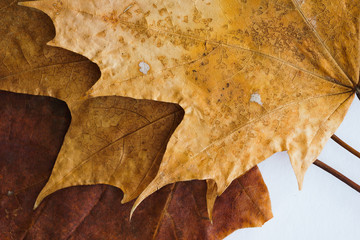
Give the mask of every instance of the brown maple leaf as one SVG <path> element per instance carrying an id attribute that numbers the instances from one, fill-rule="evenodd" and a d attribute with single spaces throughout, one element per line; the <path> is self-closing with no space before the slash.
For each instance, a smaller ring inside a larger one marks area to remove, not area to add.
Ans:
<path id="1" fill-rule="evenodd" d="M 191 0 L 173 1 L 122 1 L 108 0 L 92 1 L 44 0 L 23 4 L 42 10 L 52 18 L 57 32 L 56 36 L 50 43 L 82 54 L 98 64 L 102 73 L 101 77 L 89 92 L 90 96 L 103 96 L 116 95 L 178 103 L 185 111 L 184 119 L 171 137 L 157 176 L 141 195 L 136 204 L 160 187 L 173 182 L 195 179 L 213 179 L 216 183 L 217 194 L 220 195 L 233 180 L 274 153 L 287 150 L 300 187 L 307 169 L 320 153 L 326 142 L 339 126 L 353 98 L 358 85 L 360 57 L 359 28 L 360 1 L 306 1 L 289 0 L 247 1 L 227 0 L 213 1 L 207 0 L 195 2 Z"/>
<path id="2" fill-rule="evenodd" d="M 195 181 L 175 183 L 161 189 L 145 200 L 133 217 L 130 222 L 129 217 L 134 201 L 124 204 L 118 204 L 123 195 L 120 190 L 113 187 L 100 185 L 75 187 L 60 190 L 49 197 L 38 209 L 38 218 L 28 233 L 29 239 L 53 239 L 54 233 L 60 233 L 66 239 L 164 239 L 210 239 L 222 239 L 235 230 L 240 228 L 260 226 L 271 218 L 269 197 L 266 192 L 266 188 L 260 177 L 258 168 L 256 167 L 233 182 L 229 187 L 216 201 L 213 213 L 213 223 L 209 220 L 207 212 L 205 195 L 206 191 L 206 181 Z M 51 221 L 45 216 L 51 216 Z"/>
<path id="3" fill-rule="evenodd" d="M 2 117 L 0 123 L 0 177 L 1 181 L 0 190 L 0 239 L 34 239 L 39 240 L 78 239 L 221 239 L 238 228 L 260 226 L 272 217 L 269 197 L 266 186 L 261 177 L 260 172 L 256 167 L 234 182 L 224 194 L 217 200 L 214 210 L 214 221 L 212 225 L 207 216 L 205 198 L 206 186 L 205 182 L 196 181 L 184 183 L 178 183 L 163 189 L 149 198 L 134 216 L 130 224 L 129 215 L 133 202 L 125 204 L 120 204 L 120 199 L 124 197 L 121 191 L 113 187 L 101 185 L 68 188 L 48 197 L 34 213 L 33 208 L 34 201 L 49 177 L 57 155 L 70 122 L 70 113 L 65 103 L 48 97 L 38 97 L 4 92 L 0 92 L 0 113 Z"/>
<path id="4" fill-rule="evenodd" d="M 65 103 L 48 97 L 37 97 L 0 91 L 0 114 L 1 118 L 0 125 L 0 178 L 1 182 L 0 187 L 0 239 L 20 239 L 24 232 L 30 227 L 33 216 L 33 205 L 36 198 L 48 179 L 52 168 L 70 122 L 70 113 Z"/>
<path id="5" fill-rule="evenodd" d="M 63 49 L 46 46 L 46 42 L 50 40 L 55 34 L 54 29 L 50 20 L 47 16 L 37 11 L 27 11 L 23 8 L 9 2 L 0 7 L 0 12 L 1 16 L 0 21 L 0 89 L 13 92 L 49 96 L 57 98 L 66 101 L 70 108 L 98 78 L 99 74 L 97 66 L 85 58 L 69 51 L 64 51 Z"/>

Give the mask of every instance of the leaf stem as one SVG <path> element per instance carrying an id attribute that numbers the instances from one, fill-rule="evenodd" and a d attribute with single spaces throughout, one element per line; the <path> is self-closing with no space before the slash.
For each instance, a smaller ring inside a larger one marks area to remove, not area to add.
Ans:
<path id="1" fill-rule="evenodd" d="M 359 84 L 355 87 L 355 91 L 357 96 L 359 99 L 360 101 L 360 76 L 359 78 Z"/>
<path id="2" fill-rule="evenodd" d="M 350 179 L 345 176 L 336 170 L 332 168 L 326 164 L 320 161 L 321 160 L 316 160 L 313 164 L 324 170 L 337 178 L 355 190 L 360 193 L 360 185 L 357 184 Z"/>
<path id="3" fill-rule="evenodd" d="M 360 152 L 359 152 L 347 144 L 334 134 L 331 138 L 337 143 L 348 151 L 353 154 L 357 157 L 360 158 Z"/>

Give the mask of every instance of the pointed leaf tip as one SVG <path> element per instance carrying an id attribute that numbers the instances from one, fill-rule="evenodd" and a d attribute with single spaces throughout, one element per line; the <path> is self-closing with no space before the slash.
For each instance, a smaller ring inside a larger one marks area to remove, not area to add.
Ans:
<path id="1" fill-rule="evenodd" d="M 215 203 L 216 200 L 218 196 L 217 193 L 217 186 L 215 181 L 211 179 L 208 179 L 206 180 L 207 184 L 207 195 L 206 193 L 207 207 L 208 217 L 211 222 L 212 225 L 213 223 L 213 211 Z"/>
<path id="2" fill-rule="evenodd" d="M 21 6 L 29 7 L 33 8 L 37 8 L 39 5 L 37 1 L 25 1 L 23 2 L 18 2 L 18 5 Z"/>

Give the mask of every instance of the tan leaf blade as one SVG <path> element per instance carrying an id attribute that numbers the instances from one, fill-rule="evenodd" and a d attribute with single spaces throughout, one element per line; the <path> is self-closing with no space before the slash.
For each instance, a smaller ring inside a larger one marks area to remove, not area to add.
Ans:
<path id="1" fill-rule="evenodd" d="M 45 43 L 51 39 L 54 35 L 53 25 L 48 17 L 42 13 L 37 11 L 29 11 L 25 8 L 18 6 L 13 1 L 9 1 L 5 4 L 0 6 L 0 71 L 0 89 L 13 92 L 56 97 L 67 102 L 70 108 L 72 104 L 80 98 L 95 82 L 99 76 L 98 67 L 87 59 L 78 55 L 62 49 L 46 46 Z"/>
<path id="2" fill-rule="evenodd" d="M 171 138 L 157 176 L 137 201 L 136 205 L 161 186 L 178 181 L 196 179 L 213 179 L 216 183 L 219 196 L 233 180 L 275 152 L 287 150 L 300 186 L 307 168 L 316 158 L 327 141 L 341 122 L 353 98 L 359 75 L 359 21 L 360 6 L 359 1 L 336 1 L 326 0 L 309 3 L 294 0 L 244 1 L 231 0 L 209 1 L 144 1 L 114 1 L 108 0 L 92 1 L 44 0 L 25 4 L 42 10 L 51 17 L 58 31 L 51 45 L 59 46 L 82 54 L 98 64 L 103 74 L 88 94 L 92 96 L 104 96 L 115 95 L 158 100 L 177 103 L 185 109 L 184 119 Z"/>
<path id="3" fill-rule="evenodd" d="M 72 110 L 72 122 L 68 131 L 49 180 L 37 199 L 35 209 L 46 196 L 60 189 L 76 185 L 107 184 L 119 187 L 124 193 L 123 204 L 137 197 L 153 179 L 157 172 L 169 138 L 183 117 L 183 111 L 179 106 L 151 101 L 138 101 L 133 99 L 118 97 L 99 97 L 86 100 Z"/>

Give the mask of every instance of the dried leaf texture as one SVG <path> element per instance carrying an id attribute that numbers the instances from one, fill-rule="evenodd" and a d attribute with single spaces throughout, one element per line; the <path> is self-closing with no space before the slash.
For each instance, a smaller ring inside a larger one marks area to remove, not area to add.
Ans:
<path id="1" fill-rule="evenodd" d="M 136 197 L 154 177 L 158 169 L 169 136 L 182 118 L 183 112 L 177 106 L 147 101 L 138 102 L 128 99 L 112 97 L 87 100 L 78 100 L 82 95 L 94 82 L 98 77 L 97 67 L 84 58 L 61 49 L 44 46 L 46 41 L 53 37 L 53 26 L 46 16 L 33 10 L 23 8 L 18 6 L 13 1 L 1 5 L 0 11 L 4 12 L 0 29 L 3 37 L 0 52 L 2 59 L 0 71 L 1 77 L 0 85 L 1 89 L 17 92 L 53 96 L 66 100 L 72 110 L 73 122 L 57 161 L 52 176 L 36 202 L 36 207 L 45 196 L 59 189 L 75 185 L 84 185 L 103 183 L 110 184 L 121 188 L 125 193 L 123 203 Z"/>
<path id="2" fill-rule="evenodd" d="M 17 1 L 1 1 L 0 6 L 0 82 L 0 89 L 20 93 L 50 96 L 66 101 L 70 107 L 76 101 L 94 84 L 99 76 L 99 72 L 98 67 L 87 59 L 74 53 L 57 48 L 46 46 L 46 42 L 53 38 L 55 34 L 53 25 L 50 19 L 41 12 L 27 9 L 17 5 Z"/>
<path id="3" fill-rule="evenodd" d="M 260 179 L 258 168 L 254 168 L 243 176 L 232 183 L 222 196 L 218 198 L 214 207 L 214 220 L 212 225 L 207 216 L 205 193 L 206 193 L 206 183 L 202 181 L 181 182 L 167 186 L 148 198 L 129 223 L 129 214 L 134 201 L 121 206 L 118 201 L 122 196 L 121 191 L 112 187 L 97 186 L 93 187 L 92 192 L 98 195 L 91 198 L 88 206 L 81 211 L 75 213 L 78 217 L 72 226 L 72 231 L 64 235 L 70 239 L 174 239 L 222 239 L 238 228 L 260 226 L 271 217 L 269 197 L 264 183 Z M 59 210 L 70 213 L 71 209 L 80 209 L 75 207 L 67 208 L 67 203 L 71 206 L 79 206 L 84 199 L 89 199 L 86 195 L 90 188 L 84 187 L 80 188 L 76 187 L 59 191 L 50 196 L 48 202 L 39 207 L 39 212 L 45 212 L 54 219 L 62 220 Z M 33 238 L 44 236 L 53 239 L 53 228 L 47 229 L 43 223 L 49 219 L 40 218 L 33 227 L 39 230 L 34 232 Z M 65 204 L 59 203 L 63 196 L 67 196 Z"/>
<path id="4" fill-rule="evenodd" d="M 0 214 L 0 239 L 6 239 L 43 240 L 84 239 L 220 239 L 239 228 L 260 226 L 272 217 L 269 195 L 265 184 L 258 169 L 254 168 L 243 176 L 235 181 L 217 201 L 214 208 L 214 224 L 211 224 L 207 217 L 205 200 L 206 182 L 196 181 L 176 184 L 166 187 L 150 197 L 134 216 L 130 224 L 129 215 L 133 202 L 121 205 L 120 200 L 124 196 L 118 188 L 102 185 L 67 188 L 52 195 L 34 212 L 33 205 L 38 193 L 44 185 L 50 173 L 70 121 L 70 113 L 64 102 L 46 97 L 37 97 L 4 92 L 0 92 L 0 113 L 2 117 L 0 124 L 0 139 L 2 143 L 0 147 L 0 176 L 1 182 L 0 211 L 5 214 Z"/>
<path id="5" fill-rule="evenodd" d="M 333 57 L 347 76 L 358 84 L 360 63 L 360 59 L 359 28 L 359 1 L 350 1 L 348 0 L 339 2 L 326 0 L 315 1 L 298 0 L 294 2 L 299 11 L 325 47 Z"/>
<path id="6" fill-rule="evenodd" d="M 42 10 L 51 17 L 55 25 L 57 34 L 50 44 L 68 49 L 81 54 L 98 64 L 102 73 L 101 77 L 88 93 L 92 96 L 116 95 L 178 103 L 185 111 L 184 119 L 171 137 L 157 176 L 140 197 L 137 204 L 157 189 L 167 184 L 178 181 L 196 179 L 213 179 L 216 183 L 219 196 L 233 180 L 275 152 L 287 150 L 300 186 L 307 168 L 316 158 L 325 144 L 341 122 L 353 98 L 359 75 L 359 20 L 360 6 L 359 1 L 318 1 L 311 3 L 293 0 L 245 1 L 230 0 L 210 1 L 144 1 L 113 1 L 109 0 L 91 1 L 45 0 L 23 4 Z"/>
<path id="7" fill-rule="evenodd" d="M 182 182 L 170 185 L 160 190 L 145 200 L 130 222 L 129 215 L 134 201 L 126 204 L 120 204 L 119 200 L 123 197 L 121 191 L 113 187 L 101 185 L 74 187 L 60 190 L 48 197 L 35 213 L 32 227 L 28 230 L 26 239 L 108 239 L 218 239 L 222 239 L 237 229 L 247 227 L 258 227 L 272 217 L 269 198 L 264 183 L 258 179 L 260 173 L 256 167 L 242 177 L 233 182 L 227 190 L 218 198 L 214 207 L 214 220 L 212 225 L 207 215 L 205 199 L 206 185 L 203 181 Z"/>
<path id="8" fill-rule="evenodd" d="M 72 125 L 68 133 L 53 171 L 53 175 L 39 197 L 36 207 L 46 195 L 61 188 L 76 185 L 105 183 L 120 187 L 125 193 L 124 201 L 128 201 L 136 197 L 154 177 L 158 169 L 164 149 L 170 135 L 181 120 L 183 115 L 183 110 L 177 106 L 171 104 L 157 103 L 150 101 L 138 101 L 117 97 L 96 98 L 89 100 L 79 99 L 93 84 L 99 76 L 98 67 L 85 58 L 60 48 L 45 46 L 46 42 L 54 36 L 53 25 L 46 15 L 35 10 L 18 6 L 14 3 L 5 3 L 0 10 L 2 14 L 0 32 L 3 37 L 0 41 L 0 89 L 23 93 L 52 96 L 65 100 L 68 104 L 72 114 Z"/>
<path id="9" fill-rule="evenodd" d="M 65 134 L 70 123 L 70 113 L 65 103 L 48 97 L 36 97 L 11 93 L 0 91 L 0 113 L 1 117 L 0 126 L 0 178 L 1 182 L 0 187 L 1 191 L 0 202 L 0 239 L 21 239 L 26 230 L 31 226 L 34 201 L 46 182 L 48 178 L 62 143 Z"/>
<path id="10" fill-rule="evenodd" d="M 168 141 L 171 135 L 180 122 L 184 113 L 180 106 L 152 101 L 138 101 L 133 99 L 117 97 L 99 97 L 86 100 L 72 111 L 72 123 L 66 136 L 49 181 L 40 194 L 35 205 L 36 208 L 44 197 L 59 189 L 76 185 L 102 184 L 108 184 L 118 187 L 124 191 L 123 203 L 129 201 L 138 196 L 155 177 Z"/>

